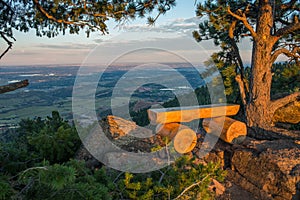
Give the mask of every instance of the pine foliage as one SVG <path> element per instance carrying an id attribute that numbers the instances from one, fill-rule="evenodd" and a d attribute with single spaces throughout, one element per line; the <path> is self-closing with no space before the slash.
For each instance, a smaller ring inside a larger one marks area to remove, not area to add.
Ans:
<path id="1" fill-rule="evenodd" d="M 99 168 L 89 169 L 84 162 L 72 159 L 79 144 L 75 135 L 69 135 L 77 132 L 71 123 L 70 125 L 60 117 L 59 113 L 53 112 L 51 117 L 22 120 L 16 135 L 4 137 L 0 143 L 0 199 L 66 199 L 98 199 L 108 200 L 113 199 L 166 199 L 175 198 L 180 199 L 193 198 L 210 199 L 214 194 L 207 188 L 211 183 L 212 178 L 219 180 L 223 180 L 224 176 L 224 171 L 220 169 L 219 165 L 210 163 L 207 165 L 197 164 L 194 159 L 189 159 L 185 157 L 180 158 L 177 162 L 167 167 L 160 170 L 145 174 L 133 174 L 120 172 L 103 166 Z M 50 149 L 46 143 L 49 143 L 53 149 Z M 49 139 L 49 136 L 56 139 Z M 41 149 L 37 149 L 40 145 Z"/>
<path id="2" fill-rule="evenodd" d="M 195 158 L 191 159 L 185 156 L 180 158 L 172 165 L 161 170 L 146 174 L 138 174 L 134 175 L 129 173 L 125 173 L 124 178 L 118 181 L 118 190 L 122 193 L 122 198 L 129 199 L 193 199 L 213 199 L 213 193 L 208 188 L 213 178 L 223 182 L 225 175 L 225 171 L 221 170 L 218 164 L 209 163 L 205 165 L 195 163 Z"/>

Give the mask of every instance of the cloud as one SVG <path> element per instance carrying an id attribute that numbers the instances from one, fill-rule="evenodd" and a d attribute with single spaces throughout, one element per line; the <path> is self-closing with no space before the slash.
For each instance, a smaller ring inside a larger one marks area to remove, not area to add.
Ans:
<path id="1" fill-rule="evenodd" d="M 90 52 L 91 48 L 96 46 L 96 44 L 79 44 L 69 43 L 65 44 L 38 44 L 33 46 L 29 48 L 18 47 L 13 49 L 3 58 L 3 62 L 7 65 L 26 65 L 49 64 L 68 64 L 72 63 L 79 64 L 83 62 L 85 58 L 88 54 Z"/>
<path id="2" fill-rule="evenodd" d="M 142 34 L 135 32 L 127 32 L 119 35 L 119 36 L 112 38 L 108 41 L 105 41 L 99 44 L 93 51 L 86 60 L 87 63 L 104 63 L 119 62 L 117 63 L 125 62 L 137 63 L 150 62 L 185 62 L 182 57 L 197 63 L 202 62 L 208 59 L 212 51 L 215 51 L 216 49 L 211 42 L 198 43 L 193 39 L 191 35 L 177 35 L 168 33 L 148 32 Z"/>
<path id="3" fill-rule="evenodd" d="M 14 50 L 14 49 L 10 52 L 8 52 L 10 53 L 5 56 L 9 56 L 9 54 L 13 55 L 14 56 L 21 56 L 19 55 L 24 56 L 31 56 L 38 55 L 39 53 L 35 51 L 30 50 L 20 49 Z"/>
<path id="4" fill-rule="evenodd" d="M 123 29 L 127 31 L 138 32 L 149 32 L 147 31 L 160 32 L 170 33 L 183 34 L 190 33 L 198 28 L 199 21 L 200 21 L 198 17 L 194 17 L 190 18 L 180 18 L 173 20 L 171 20 L 163 24 L 159 25 L 150 26 L 145 24 L 141 24 L 127 25 L 123 26 Z"/>
<path id="5" fill-rule="evenodd" d="M 97 38 L 98 39 L 94 39 L 93 41 L 98 44 L 104 41 L 103 39 Z"/>
<path id="6" fill-rule="evenodd" d="M 108 41 L 104 42 L 98 45 L 103 48 L 107 51 L 114 49 L 112 53 L 114 52 L 118 52 L 118 49 L 132 49 L 149 48 L 153 47 L 158 48 L 179 51 L 177 50 L 184 51 L 193 51 L 191 50 L 197 51 L 201 50 L 206 51 L 214 50 L 215 51 L 219 49 L 214 45 L 212 41 L 202 41 L 201 43 L 197 43 L 191 34 L 184 34 L 164 33 L 149 31 L 142 34 L 138 32 L 127 32 L 123 33 L 116 37 L 112 38 Z"/>
<path id="7" fill-rule="evenodd" d="M 82 50 L 91 49 L 95 47 L 97 45 L 92 43 L 87 44 L 79 43 L 64 43 L 62 44 L 40 44 L 33 46 L 37 48 L 53 49 L 57 50 L 58 49 L 78 50 Z"/>

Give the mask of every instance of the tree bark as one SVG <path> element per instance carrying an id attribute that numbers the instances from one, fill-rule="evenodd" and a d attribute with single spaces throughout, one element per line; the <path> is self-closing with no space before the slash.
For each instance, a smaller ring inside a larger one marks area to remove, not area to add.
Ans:
<path id="1" fill-rule="evenodd" d="M 272 68 L 271 56 L 273 44 L 271 41 L 273 40 L 271 33 L 271 29 L 273 24 L 273 19 L 272 8 L 271 4 L 269 0 L 260 0 L 260 8 L 259 15 L 257 21 L 256 33 L 257 33 L 255 40 L 254 38 L 253 48 L 251 68 L 250 91 L 250 97 L 249 101 L 246 106 L 247 124 L 248 126 L 253 127 L 269 128 L 272 127 L 272 117 L 275 111 L 276 110 L 270 110 L 269 108 L 271 100 L 270 97 L 270 92 L 272 79 L 271 66 Z"/>
<path id="2" fill-rule="evenodd" d="M 295 93 L 284 98 L 273 101 L 272 102 L 270 93 L 272 80 L 272 74 L 271 69 L 273 64 L 279 55 L 284 54 L 295 59 L 299 59 L 297 46 L 291 51 L 285 48 L 274 50 L 274 46 L 283 36 L 300 29 L 300 24 L 297 19 L 293 24 L 289 24 L 277 30 L 274 27 L 274 19 L 275 1 L 271 0 L 258 0 L 258 16 L 256 20 L 256 31 L 249 23 L 247 17 L 247 13 L 235 12 L 237 13 L 232 12 L 228 6 L 227 11 L 229 14 L 236 19 L 232 23 L 229 29 L 229 36 L 232 40 L 234 36 L 234 31 L 236 24 L 236 20 L 241 21 L 249 32 L 253 40 L 250 80 L 249 87 L 250 85 L 249 91 L 244 92 L 246 88 L 243 79 L 242 74 L 237 76 L 236 80 L 239 86 L 242 100 L 245 105 L 247 124 L 250 127 L 256 128 L 256 127 L 268 130 L 273 129 L 273 117 L 276 110 L 295 100 L 299 99 L 299 93 Z M 296 1 L 292 0 L 290 2 L 282 5 L 284 10 L 294 5 Z M 232 43 L 233 48 L 236 48 L 234 43 Z"/>
<path id="3" fill-rule="evenodd" d="M 10 92 L 15 90 L 21 88 L 28 86 L 29 84 L 28 80 L 24 80 L 19 82 L 8 84 L 9 85 L 0 86 L 0 94 Z"/>
<path id="4" fill-rule="evenodd" d="M 241 98 L 243 105 L 246 106 L 247 99 L 246 94 L 244 80 L 243 82 L 242 77 L 241 75 L 237 75 L 235 78 L 235 79 L 238 84 Z"/>

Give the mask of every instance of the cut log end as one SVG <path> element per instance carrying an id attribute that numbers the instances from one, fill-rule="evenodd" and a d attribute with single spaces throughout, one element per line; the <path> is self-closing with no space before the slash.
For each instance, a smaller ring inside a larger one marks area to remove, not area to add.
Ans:
<path id="1" fill-rule="evenodd" d="M 172 142 L 175 150 L 179 153 L 183 154 L 192 151 L 195 146 L 196 146 L 197 142 L 197 137 L 195 131 L 194 131 L 188 127 L 177 123 L 171 123 L 167 124 L 162 124 L 158 125 L 156 130 L 157 132 L 160 136 L 167 137 L 169 141 L 173 140 Z"/>
<path id="2" fill-rule="evenodd" d="M 197 138 L 196 133 L 192 130 L 185 129 L 180 131 L 176 134 L 176 135 L 173 141 L 173 143 L 174 147 L 177 152 L 182 154 L 190 152 L 193 150 L 197 143 Z"/>
<path id="3" fill-rule="evenodd" d="M 214 135 L 218 136 L 224 141 L 230 143 L 232 143 L 235 138 L 241 138 L 241 136 L 246 136 L 247 134 L 247 128 L 245 124 L 245 123 L 232 119 L 228 117 L 220 117 L 216 118 L 210 118 L 204 119 L 202 124 L 205 131 Z"/>

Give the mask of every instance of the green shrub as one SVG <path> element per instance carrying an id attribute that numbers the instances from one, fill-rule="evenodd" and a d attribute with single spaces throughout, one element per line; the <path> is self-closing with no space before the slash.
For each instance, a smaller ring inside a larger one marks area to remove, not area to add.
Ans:
<path id="1" fill-rule="evenodd" d="M 45 159 L 53 163 L 61 163 L 67 161 L 74 156 L 75 153 L 81 144 L 80 139 L 76 131 L 75 127 L 69 124 L 61 118 L 58 112 L 54 111 L 52 113 L 52 117 L 47 117 L 47 119 L 43 120 L 40 117 L 35 120 L 23 120 L 20 124 L 19 130 L 20 134 L 25 136 L 26 143 L 28 143 L 28 148 L 36 153 L 41 159 Z"/>
<path id="2" fill-rule="evenodd" d="M 0 171 L 8 177 L 0 176 L 0 199 L 43 199 L 108 199 L 177 199 L 195 198 L 210 199 L 213 195 L 208 189 L 212 178 L 219 180 L 224 179 L 224 171 L 219 168 L 219 165 L 210 163 L 207 165 L 196 164 L 194 159 L 189 159 L 186 157 L 179 158 L 176 162 L 169 166 L 160 170 L 144 174 L 135 174 L 125 173 L 104 167 L 97 169 L 91 169 L 87 168 L 84 162 L 78 161 L 72 159 L 80 144 L 80 141 L 73 125 L 69 124 L 61 118 L 57 112 L 53 112 L 51 117 L 44 119 L 38 118 L 33 120 L 29 119 L 22 121 L 16 135 L 11 137 L 9 141 L 2 141 L 0 144 Z"/>
<path id="3" fill-rule="evenodd" d="M 3 176 L 0 173 L 0 200 L 2 200 L 9 199 L 12 195 L 13 197 L 14 192 L 13 187 L 12 189 L 11 185 L 8 180 L 7 177 Z"/>
<path id="4" fill-rule="evenodd" d="M 186 157 L 181 157 L 172 165 L 161 170 L 146 174 L 135 174 L 125 173 L 124 177 L 118 181 L 118 187 L 120 195 L 120 199 L 169 199 L 210 199 L 214 196 L 208 188 L 213 178 L 222 181 L 225 176 L 225 172 L 221 170 L 218 164 L 209 163 L 205 165 L 195 163 L 195 159 L 189 159 Z"/>
<path id="5" fill-rule="evenodd" d="M 97 180 L 91 170 L 85 167 L 84 163 L 76 160 L 72 160 L 64 164 L 57 164 L 51 165 L 47 162 L 42 163 L 38 166 L 27 169 L 20 173 L 18 181 L 19 187 L 26 188 L 26 190 L 20 190 L 23 192 L 18 194 L 19 196 L 26 199 L 72 199 L 76 200 L 87 199 L 111 199 L 111 195 L 109 193 L 109 188 L 104 184 L 101 181 Z"/>

